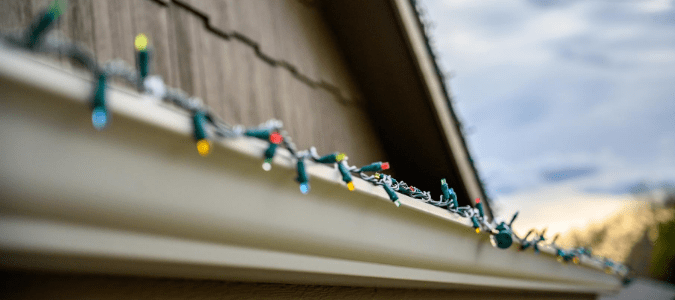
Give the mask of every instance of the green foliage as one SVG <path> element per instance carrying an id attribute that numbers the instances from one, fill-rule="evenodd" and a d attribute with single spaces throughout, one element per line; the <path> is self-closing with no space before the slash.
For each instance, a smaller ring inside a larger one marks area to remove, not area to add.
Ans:
<path id="1" fill-rule="evenodd" d="M 651 277 L 671 283 L 675 283 L 675 220 L 671 220 L 670 222 L 664 223 L 658 225 L 658 236 L 655 240 L 650 271 Z"/>

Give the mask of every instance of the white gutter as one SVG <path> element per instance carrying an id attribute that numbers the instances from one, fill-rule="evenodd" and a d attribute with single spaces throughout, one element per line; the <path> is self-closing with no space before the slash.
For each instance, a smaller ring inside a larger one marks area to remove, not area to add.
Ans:
<path id="1" fill-rule="evenodd" d="M 306 196 L 299 192 L 293 163 L 288 152 L 280 151 L 272 171 L 264 172 L 260 167 L 266 143 L 248 138 L 216 143 L 211 155 L 204 159 L 197 154 L 192 137 L 191 119 L 183 112 L 122 88 L 110 88 L 107 101 L 114 118 L 109 129 L 98 133 L 91 125 L 88 104 L 92 86 L 89 78 L 0 47 L 0 239 L 1 265 L 6 267 L 119 274 L 314 284 L 432 288 L 481 288 L 603 293 L 620 288 L 619 278 L 605 274 L 588 260 L 584 266 L 558 264 L 548 248 L 541 254 L 492 248 L 485 234 L 477 235 L 471 230 L 469 222 L 441 209 L 401 195 L 402 207 L 394 206 L 381 188 L 355 178 L 356 192 L 349 192 L 341 182 L 339 172 L 326 166 L 307 164 L 313 190 Z"/>

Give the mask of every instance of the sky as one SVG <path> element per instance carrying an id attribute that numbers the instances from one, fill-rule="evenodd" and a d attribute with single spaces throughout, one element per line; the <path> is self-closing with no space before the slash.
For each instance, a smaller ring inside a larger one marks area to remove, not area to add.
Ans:
<path id="1" fill-rule="evenodd" d="M 544 0 L 477 1 L 472 0 L 421 0 L 423 19 L 434 24 L 427 29 L 442 69 L 446 72 L 456 112 L 463 124 L 469 149 L 497 212 L 505 218 L 519 209 L 520 214 L 513 227 L 518 231 L 549 226 L 549 232 L 562 231 L 602 219 L 619 211 L 634 198 L 630 192 L 640 188 L 655 189 L 675 186 L 675 1 L 621 0 L 548 1 Z"/>

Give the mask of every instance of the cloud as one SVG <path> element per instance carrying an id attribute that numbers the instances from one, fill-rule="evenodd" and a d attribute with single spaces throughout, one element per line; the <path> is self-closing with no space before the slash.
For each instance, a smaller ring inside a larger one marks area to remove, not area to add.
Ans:
<path id="1" fill-rule="evenodd" d="M 583 192 L 594 194 L 605 194 L 616 195 L 629 194 L 639 198 L 642 197 L 647 196 L 655 200 L 662 200 L 668 194 L 675 193 L 675 181 L 669 180 L 658 182 L 652 182 L 644 180 L 640 180 L 636 181 L 625 181 L 617 183 L 609 187 L 588 186 Z"/>
<path id="2" fill-rule="evenodd" d="M 641 181 L 652 182 L 675 181 L 675 84 L 675 9 L 672 1 L 555 1 L 558 5 L 547 5 L 541 1 L 426 1 L 429 16 L 437 25 L 432 32 L 442 59 L 442 67 L 456 75 L 449 84 L 454 96 L 456 110 L 466 127 L 473 128 L 467 142 L 489 194 L 500 203 L 513 202 L 507 207 L 529 204 L 515 199 L 536 190 L 540 201 L 565 201 L 555 192 L 546 197 L 546 191 L 553 191 L 562 186 L 567 186 L 581 196 L 610 197 L 628 194 L 627 186 Z"/>
<path id="3" fill-rule="evenodd" d="M 585 64 L 597 66 L 602 67 L 607 67 L 613 65 L 610 60 L 608 55 L 601 53 L 594 53 L 591 51 L 586 52 L 584 51 L 580 51 L 565 47 L 560 47 L 562 48 L 557 49 L 558 54 L 561 58 L 566 60 L 580 62 Z"/>
<path id="4" fill-rule="evenodd" d="M 527 0 L 526 2 L 534 6 L 539 8 L 552 9 L 556 9 L 570 6 L 580 1 L 576 0 L 556 1 L 554 0 Z"/>
<path id="5" fill-rule="evenodd" d="M 673 0 L 653 0 L 651 1 L 646 1 L 638 3 L 637 4 L 638 9 L 644 12 L 649 12 L 654 13 L 668 11 L 672 11 L 674 7 Z"/>
<path id="6" fill-rule="evenodd" d="M 576 167 L 572 168 L 567 168 L 548 171 L 543 172 L 542 175 L 543 179 L 547 181 L 556 182 L 564 181 L 580 177 L 589 176 L 597 173 L 597 168 L 593 167 Z"/>

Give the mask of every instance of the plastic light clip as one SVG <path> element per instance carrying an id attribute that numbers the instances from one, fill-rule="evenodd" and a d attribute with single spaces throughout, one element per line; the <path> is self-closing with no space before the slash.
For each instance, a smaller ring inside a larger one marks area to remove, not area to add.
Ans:
<path id="1" fill-rule="evenodd" d="M 480 233 L 480 224 L 477 217 L 475 216 L 471 216 L 471 220 L 474 230 L 475 228 L 476 233 Z"/>
<path id="2" fill-rule="evenodd" d="M 145 79 L 150 73 L 150 61 L 151 51 L 149 45 L 148 39 L 146 35 L 141 33 L 136 36 L 134 44 L 137 51 L 136 56 L 136 62 L 139 73 L 139 89 L 143 87 L 143 83 Z"/>
<path id="3" fill-rule="evenodd" d="M 352 181 L 352 177 L 349 171 L 346 166 L 342 163 L 338 163 L 338 169 L 342 176 L 342 180 L 346 183 L 347 183 L 349 190 L 352 191 L 354 190 L 353 182 Z"/>
<path id="4" fill-rule="evenodd" d="M 480 200 L 480 198 L 476 198 L 475 203 L 476 203 L 476 207 L 478 210 L 479 214 L 481 218 L 484 218 L 484 213 L 483 206 Z"/>
<path id="5" fill-rule="evenodd" d="M 250 129 L 243 133 L 247 136 L 258 138 L 264 140 L 268 140 L 270 139 L 271 131 L 266 129 Z"/>
<path id="6" fill-rule="evenodd" d="M 309 183 L 309 179 L 307 175 L 305 165 L 304 158 L 298 158 L 297 165 L 297 169 L 298 175 L 296 179 L 296 180 L 300 185 L 300 189 L 303 194 L 307 194 L 309 192 L 310 188 Z"/>
<path id="7" fill-rule="evenodd" d="M 42 14 L 40 18 L 33 22 L 26 33 L 26 45 L 28 49 L 33 49 L 41 43 L 44 37 L 54 26 L 65 9 L 66 5 L 65 1 L 61 0 L 56 0 L 51 3 L 49 8 Z"/>
<path id="8" fill-rule="evenodd" d="M 105 73 L 100 73 L 98 76 L 93 99 L 92 104 L 92 124 L 97 130 L 101 130 L 105 128 L 109 122 L 109 114 L 106 107 L 106 83 L 107 79 Z"/>
<path id="9" fill-rule="evenodd" d="M 206 129 L 205 128 L 207 120 L 206 114 L 202 111 L 196 111 L 193 115 L 194 137 L 197 144 L 197 149 L 199 154 L 204 157 L 210 153 L 211 149 L 211 144 L 207 137 Z"/>
<path id="10" fill-rule="evenodd" d="M 264 154 L 264 156 L 266 160 L 270 160 L 273 159 L 274 155 L 275 155 L 278 144 L 270 143 L 268 148 L 267 149 Z"/>
<path id="11" fill-rule="evenodd" d="M 337 157 L 338 153 L 332 153 L 316 159 L 317 162 L 322 163 L 337 163 Z"/>
<path id="12" fill-rule="evenodd" d="M 380 162 L 375 162 L 368 165 L 364 166 L 359 169 L 359 172 L 379 172 L 385 170 L 389 168 L 389 164 L 385 162 L 386 163 Z"/>
<path id="13" fill-rule="evenodd" d="M 391 201 L 397 202 L 399 199 L 398 195 L 396 193 L 393 189 L 392 187 L 385 183 L 385 184 L 382 185 L 389 197 Z M 400 201 L 399 203 L 398 207 L 400 205 Z"/>
<path id="14" fill-rule="evenodd" d="M 447 200 L 451 198 L 450 197 L 449 188 L 445 179 L 441 179 L 441 190 L 443 197 L 443 199 Z"/>

